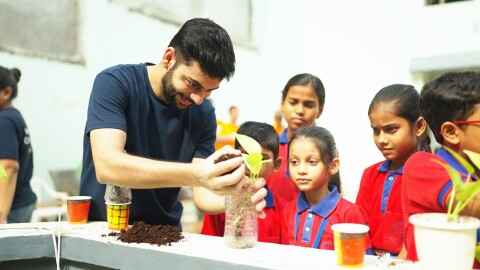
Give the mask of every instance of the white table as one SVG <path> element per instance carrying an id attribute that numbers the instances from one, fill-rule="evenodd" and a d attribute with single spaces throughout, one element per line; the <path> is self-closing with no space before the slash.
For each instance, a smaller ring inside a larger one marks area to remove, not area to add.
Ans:
<path id="1" fill-rule="evenodd" d="M 50 222 L 48 223 L 14 224 L 0 225 L 0 269 L 13 269 L 23 267 L 22 269 L 55 269 L 55 253 L 52 236 L 52 232 L 56 235 L 61 234 L 60 265 L 65 269 L 204 269 L 294 269 L 298 270 L 315 269 L 344 269 L 336 265 L 335 253 L 331 251 L 264 243 L 258 243 L 256 247 L 249 249 L 231 249 L 226 247 L 222 238 L 188 233 L 183 233 L 185 239 L 170 246 L 159 246 L 147 244 L 134 244 L 124 243 L 106 235 L 108 231 L 106 222 L 92 222 L 80 225 L 72 225 L 65 222 Z M 373 256 L 366 256 L 364 269 L 408 269 L 419 270 L 419 265 L 408 261 L 395 260 L 385 261 Z"/>

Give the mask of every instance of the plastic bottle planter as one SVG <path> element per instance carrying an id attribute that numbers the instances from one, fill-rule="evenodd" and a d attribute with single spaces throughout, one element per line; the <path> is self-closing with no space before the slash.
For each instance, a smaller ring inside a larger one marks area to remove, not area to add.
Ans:
<path id="1" fill-rule="evenodd" d="M 242 191 L 232 196 L 226 196 L 225 203 L 226 216 L 224 238 L 226 245 L 231 248 L 241 249 L 254 247 L 256 245 L 258 236 L 258 222 L 255 207 L 250 201 L 251 194 L 242 190 Z"/>

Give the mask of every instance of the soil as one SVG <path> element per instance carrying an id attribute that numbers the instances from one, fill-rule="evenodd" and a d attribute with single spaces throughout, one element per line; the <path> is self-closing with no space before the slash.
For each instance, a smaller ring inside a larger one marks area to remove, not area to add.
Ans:
<path id="1" fill-rule="evenodd" d="M 147 243 L 156 245 L 160 246 L 167 245 L 171 247 L 172 243 L 178 242 L 184 238 L 177 226 L 167 225 L 150 225 L 140 221 L 141 222 L 136 222 L 127 230 L 123 230 L 119 232 L 110 232 L 107 236 L 113 236 L 117 237 L 117 240 L 128 243 Z"/>
<path id="2" fill-rule="evenodd" d="M 113 204 L 130 203 L 132 197 L 131 193 L 131 189 L 123 187 L 112 185 L 107 184 L 106 187 L 104 199 L 105 199 L 106 203 Z"/>
<path id="3" fill-rule="evenodd" d="M 239 154 L 227 153 L 229 154 L 225 154 L 221 156 L 214 161 L 215 164 L 220 162 L 228 160 L 233 158 L 241 156 Z"/>
<path id="4" fill-rule="evenodd" d="M 238 154 L 229 153 L 227 154 L 222 155 L 214 161 L 214 164 L 231 159 L 237 157 L 241 156 L 242 155 Z M 229 174 L 233 172 L 235 170 L 231 170 L 233 171 L 230 171 L 224 174 L 225 176 L 225 174 Z"/>

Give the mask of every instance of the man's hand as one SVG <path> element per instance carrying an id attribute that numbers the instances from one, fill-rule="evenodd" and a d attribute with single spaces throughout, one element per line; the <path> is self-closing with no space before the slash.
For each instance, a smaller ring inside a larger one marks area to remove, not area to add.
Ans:
<path id="1" fill-rule="evenodd" d="M 199 179 L 199 184 L 204 187 L 219 195 L 225 196 L 239 191 L 245 183 L 245 166 L 239 150 L 236 150 L 230 146 L 225 146 L 201 162 L 197 163 L 195 168 L 199 171 L 200 178 Z M 222 156 L 227 154 L 234 154 L 228 156 L 236 156 L 234 157 L 220 162 L 216 161 Z"/>

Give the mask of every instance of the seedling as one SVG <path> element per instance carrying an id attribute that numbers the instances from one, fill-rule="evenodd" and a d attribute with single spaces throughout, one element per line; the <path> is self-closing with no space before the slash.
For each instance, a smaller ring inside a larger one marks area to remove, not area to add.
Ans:
<path id="1" fill-rule="evenodd" d="M 248 154 L 241 154 L 245 164 L 250 171 L 250 185 L 253 185 L 258 178 L 259 173 L 263 164 L 272 161 L 270 160 L 263 160 L 263 157 L 261 153 L 262 149 L 259 143 L 250 137 L 245 135 L 240 134 L 236 134 L 236 138 L 240 145 L 245 151 Z M 251 192 L 246 192 L 244 196 L 242 205 L 238 215 L 234 221 L 232 225 L 236 225 L 241 219 L 243 211 L 247 206 L 249 202 L 251 196 Z"/>

